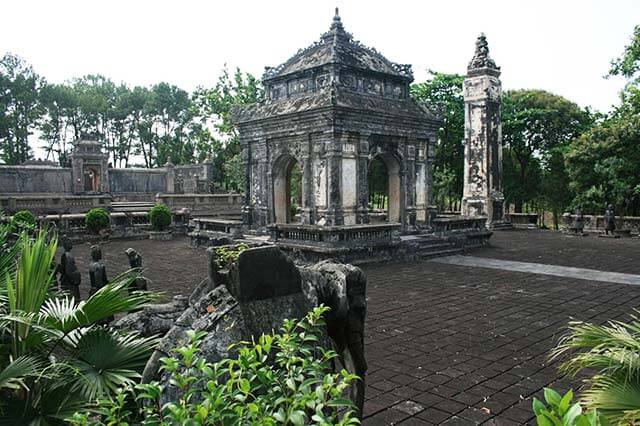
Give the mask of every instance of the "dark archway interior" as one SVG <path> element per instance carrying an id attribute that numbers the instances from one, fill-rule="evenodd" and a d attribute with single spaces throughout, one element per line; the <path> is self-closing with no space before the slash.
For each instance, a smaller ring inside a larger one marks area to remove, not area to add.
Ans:
<path id="1" fill-rule="evenodd" d="M 302 171 L 300 165 L 296 160 L 291 160 L 287 174 L 287 187 L 288 201 L 287 210 L 288 214 L 287 218 L 287 222 L 291 223 L 300 221 L 298 215 L 299 209 L 302 205 Z"/>
<path id="2" fill-rule="evenodd" d="M 388 220 L 388 202 L 389 188 L 388 171 L 385 163 L 380 157 L 376 157 L 369 163 L 368 178 L 368 182 L 370 219 L 374 222 L 382 222 Z"/>

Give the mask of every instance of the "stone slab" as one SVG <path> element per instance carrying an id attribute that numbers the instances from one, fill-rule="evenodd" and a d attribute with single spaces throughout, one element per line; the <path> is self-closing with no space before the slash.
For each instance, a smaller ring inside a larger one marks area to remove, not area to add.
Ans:
<path id="1" fill-rule="evenodd" d="M 633 285 L 640 285 L 640 275 L 604 271 L 582 268 L 514 261 L 458 255 L 431 259 L 432 262 L 444 263 L 456 265 L 486 268 L 529 273 L 558 276 L 584 280 Z"/>

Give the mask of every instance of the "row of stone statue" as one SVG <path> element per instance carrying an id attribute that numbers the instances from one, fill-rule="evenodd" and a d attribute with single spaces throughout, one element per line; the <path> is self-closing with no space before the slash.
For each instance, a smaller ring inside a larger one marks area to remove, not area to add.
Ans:
<path id="1" fill-rule="evenodd" d="M 609 204 L 605 212 L 604 217 L 605 235 L 613 234 L 616 228 L 615 219 L 615 215 L 614 206 L 611 204 Z M 578 206 L 575 211 L 575 215 L 574 228 L 576 233 L 583 233 L 584 227 L 584 217 L 580 206 Z"/>
<path id="2" fill-rule="evenodd" d="M 81 275 L 76 264 L 75 257 L 72 251 L 73 245 L 71 240 L 64 236 L 61 241 L 64 251 L 61 256 L 56 272 L 59 276 L 59 288 L 71 294 L 77 301 L 81 300 L 80 293 Z M 90 287 L 90 296 L 94 294 L 108 283 L 106 268 L 102 260 L 102 248 L 98 245 L 92 245 L 90 251 L 91 257 L 91 261 L 89 265 Z M 130 268 L 138 271 L 142 271 L 142 258 L 140 254 L 131 247 L 124 251 L 128 258 Z M 129 286 L 129 292 L 140 290 L 147 290 L 147 286 L 148 279 L 141 277 L 137 277 Z"/>

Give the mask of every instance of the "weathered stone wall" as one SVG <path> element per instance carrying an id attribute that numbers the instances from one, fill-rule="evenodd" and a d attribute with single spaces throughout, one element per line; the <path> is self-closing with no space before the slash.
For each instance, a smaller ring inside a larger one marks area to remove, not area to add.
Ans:
<path id="1" fill-rule="evenodd" d="M 71 168 L 67 168 L 47 166 L 6 166 L 2 165 L 0 168 L 0 194 L 19 193 L 71 193 L 72 189 L 72 175 Z"/>
<path id="2" fill-rule="evenodd" d="M 640 233 L 640 217 L 628 216 L 615 216 L 616 229 L 621 230 L 629 230 L 633 233 Z M 603 215 L 583 215 L 584 227 L 584 231 L 605 232 L 605 223 Z M 575 215 L 568 213 L 563 214 L 561 226 L 565 230 L 575 227 Z"/>
<path id="3" fill-rule="evenodd" d="M 156 193 L 165 192 L 167 182 L 166 175 L 167 171 L 163 168 L 159 169 L 128 168 L 126 169 L 109 169 L 108 173 L 109 177 L 109 185 L 111 193 L 115 194 L 120 193 Z"/>

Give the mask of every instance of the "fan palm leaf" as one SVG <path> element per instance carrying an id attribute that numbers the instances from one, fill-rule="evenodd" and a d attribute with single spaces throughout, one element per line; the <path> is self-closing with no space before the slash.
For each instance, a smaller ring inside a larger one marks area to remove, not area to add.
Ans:
<path id="1" fill-rule="evenodd" d="M 640 421 L 640 383 L 626 381 L 624 377 L 613 377 L 598 375 L 591 379 L 592 385 L 589 389 L 583 392 L 582 397 L 583 401 L 589 406 L 596 409 L 614 423 L 627 424 L 638 424 Z"/>
<path id="2" fill-rule="evenodd" d="M 0 371 L 0 390 L 7 389 L 17 390 L 21 388 L 27 389 L 26 378 L 40 376 L 44 365 L 43 361 L 29 356 L 23 356 L 13 360 L 10 360 L 9 364 Z"/>
<path id="3" fill-rule="evenodd" d="M 159 340 L 155 337 L 142 338 L 135 334 L 119 335 L 114 331 L 99 327 L 93 327 L 76 330 L 65 337 L 64 346 L 73 356 L 69 361 L 69 366 L 78 372 L 73 379 L 72 389 L 79 392 L 87 401 L 109 394 L 126 385 L 131 384 L 138 378 L 148 359 Z"/>

